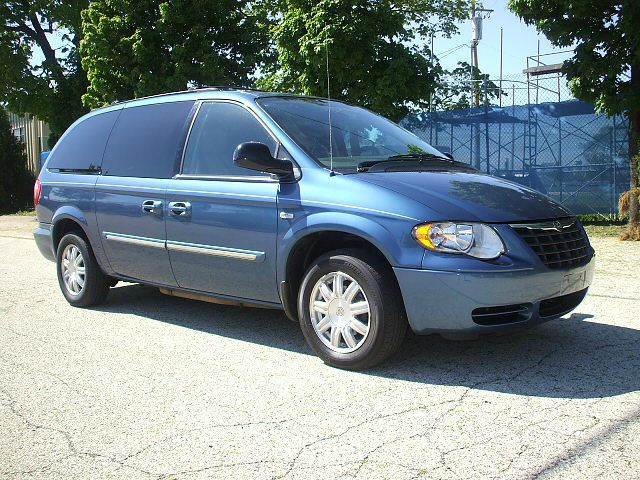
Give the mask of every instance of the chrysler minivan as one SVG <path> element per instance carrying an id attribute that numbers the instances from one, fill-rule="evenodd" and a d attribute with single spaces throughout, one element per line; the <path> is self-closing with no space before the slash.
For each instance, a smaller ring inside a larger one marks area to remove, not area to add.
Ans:
<path id="1" fill-rule="evenodd" d="M 298 322 L 310 347 L 328 364 L 346 369 L 363 369 L 378 364 L 399 349 L 408 327 L 418 334 L 477 335 L 525 327 L 562 316 L 581 303 L 593 278 L 594 252 L 581 224 L 570 211 L 541 194 L 517 184 L 484 174 L 440 152 L 405 129 L 365 109 L 326 99 L 219 87 L 194 90 L 134 100 L 95 110 L 75 122 L 55 145 L 35 185 L 34 194 L 39 225 L 34 235 L 42 255 L 55 262 L 60 287 L 69 304 L 86 308 L 102 302 L 118 280 L 156 286 L 165 294 L 221 303 L 282 309 L 291 320 Z"/>

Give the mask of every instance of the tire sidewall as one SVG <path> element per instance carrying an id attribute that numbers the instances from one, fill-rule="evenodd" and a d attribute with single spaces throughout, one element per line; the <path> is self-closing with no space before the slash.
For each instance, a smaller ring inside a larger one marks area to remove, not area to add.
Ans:
<path id="1" fill-rule="evenodd" d="M 375 352 L 384 340 L 381 334 L 385 317 L 383 307 L 381 286 L 372 274 L 362 265 L 367 263 L 357 258 L 344 254 L 322 256 L 306 274 L 300 289 L 298 299 L 298 312 L 302 331 L 308 343 L 317 355 L 326 362 L 332 365 L 345 368 L 357 368 L 358 364 L 366 363 L 367 358 Z M 355 352 L 345 353 L 340 353 L 330 349 L 320 339 L 313 326 L 309 309 L 310 296 L 314 286 L 321 277 L 329 273 L 340 271 L 348 275 L 358 282 L 365 294 L 370 307 L 369 332 L 363 344 Z"/>
<path id="2" fill-rule="evenodd" d="M 65 235 L 61 240 L 58 246 L 56 254 L 56 263 L 57 275 L 60 288 L 66 300 L 72 305 L 77 306 L 81 306 L 86 302 L 88 293 L 92 287 L 92 283 L 95 276 L 93 269 L 96 268 L 96 264 L 88 248 L 86 241 L 81 237 L 75 234 L 71 233 Z M 82 255 L 85 267 L 85 285 L 79 295 L 72 295 L 67 289 L 64 283 L 61 266 L 63 254 L 67 246 L 74 244 L 80 251 Z"/>

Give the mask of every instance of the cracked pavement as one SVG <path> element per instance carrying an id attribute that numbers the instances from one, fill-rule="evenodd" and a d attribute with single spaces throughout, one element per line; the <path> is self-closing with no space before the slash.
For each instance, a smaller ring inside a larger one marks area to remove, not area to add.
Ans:
<path id="1" fill-rule="evenodd" d="M 640 478 L 640 244 L 622 243 L 612 238 L 591 239 L 598 253 L 595 283 L 583 304 L 566 317 L 520 333 L 456 343 L 436 337 L 408 337 L 399 355 L 380 367 L 360 374 L 327 367 L 309 351 L 298 328 L 280 312 L 216 305 L 163 296 L 155 288 L 119 283 L 103 306 L 86 311 L 68 306 L 58 289 L 54 265 L 40 256 L 30 234 L 36 225 L 31 217 L 0 217 L 0 479 L 140 478 L 371 479 L 428 479 Z"/>

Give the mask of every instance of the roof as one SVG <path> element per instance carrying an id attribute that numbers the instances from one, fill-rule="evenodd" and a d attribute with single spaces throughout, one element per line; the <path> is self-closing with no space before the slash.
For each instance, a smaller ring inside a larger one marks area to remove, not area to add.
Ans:
<path id="1" fill-rule="evenodd" d="M 256 98 L 279 96 L 304 96 L 290 93 L 271 92 L 248 88 L 229 86 L 206 86 L 208 87 L 195 88 L 177 92 L 170 92 L 128 100 L 115 102 L 108 106 L 97 108 L 91 112 L 103 112 L 126 107 L 168 102 L 177 101 L 183 101 L 209 99 L 233 99 L 241 101 L 252 100 Z"/>

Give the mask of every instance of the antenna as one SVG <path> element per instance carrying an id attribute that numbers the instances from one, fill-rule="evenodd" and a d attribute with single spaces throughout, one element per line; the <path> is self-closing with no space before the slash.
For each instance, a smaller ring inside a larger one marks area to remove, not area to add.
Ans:
<path id="1" fill-rule="evenodd" d="M 329 135 L 329 143 L 330 165 L 330 171 L 331 175 L 335 174 L 333 167 L 332 135 L 331 105 L 330 86 L 329 58 L 328 51 L 328 39 L 327 35 L 326 24 L 325 25 L 325 48 L 326 60 L 327 82 L 328 113 Z"/>

